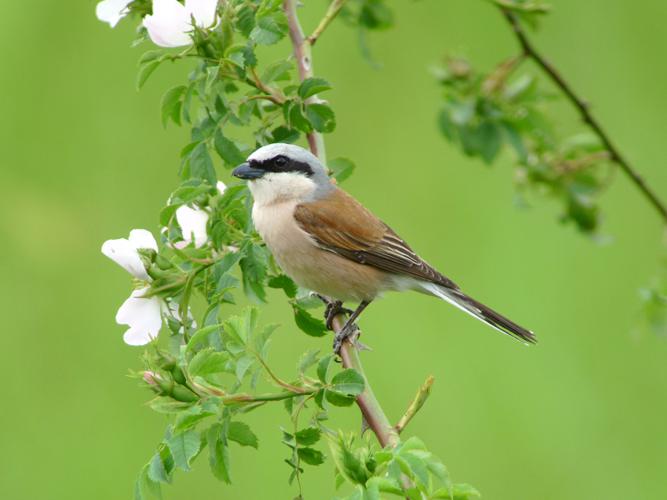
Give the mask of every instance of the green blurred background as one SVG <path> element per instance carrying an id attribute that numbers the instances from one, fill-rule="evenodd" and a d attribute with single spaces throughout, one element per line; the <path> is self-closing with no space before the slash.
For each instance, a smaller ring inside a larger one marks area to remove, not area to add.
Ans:
<path id="1" fill-rule="evenodd" d="M 620 174 L 602 202 L 607 218 L 603 230 L 614 242 L 603 247 L 556 223 L 558 206 L 546 202 L 526 211 L 514 208 L 509 155 L 491 169 L 464 157 L 439 135 L 435 123 L 440 92 L 427 70 L 448 50 L 457 50 L 487 68 L 517 49 L 499 14 L 487 2 L 464 0 L 393 2 L 398 26 L 369 39 L 374 55 L 384 66 L 376 71 L 360 57 L 355 34 L 343 25 L 334 25 L 315 47 L 316 72 L 336 85 L 329 96 L 338 117 L 338 129 L 328 137 L 328 155 L 354 158 L 359 168 L 345 187 L 402 234 L 423 256 L 477 297 L 538 332 L 540 344 L 524 349 L 450 307 L 419 294 L 390 295 L 370 308 L 361 322 L 374 351 L 364 355 L 368 373 L 388 414 L 397 419 L 426 375 L 436 376 L 434 394 L 407 432 L 420 436 L 447 463 L 454 478 L 478 486 L 486 499 L 663 499 L 667 490 L 667 343 L 635 328 L 639 309 L 638 290 L 657 269 L 662 228 L 655 214 Z M 0 82 L 2 155 L 0 209 L 3 396 L 0 417 L 0 497 L 7 499 L 131 499 L 134 479 L 162 436 L 165 420 L 142 405 L 150 395 L 126 375 L 129 368 L 138 369 L 141 350 L 124 345 L 113 315 L 131 289 L 127 273 L 99 253 L 104 239 L 124 237 L 134 226 L 157 230 L 157 212 L 177 181 L 178 152 L 187 139 L 185 129 L 161 129 L 158 104 L 163 91 L 186 78 L 187 64 L 162 67 L 140 94 L 134 88 L 136 61 L 143 49 L 129 49 L 134 22 L 124 22 L 114 30 L 94 19 L 94 1 L 50 2 L 28 7 L 20 2 L 5 2 L 0 37 L 4 49 Z M 667 4 L 657 2 L 557 0 L 536 41 L 586 97 L 620 146 L 662 195 L 667 197 L 667 172 L 664 161 Z M 233 454 L 233 487 L 213 480 L 204 458 L 165 491 L 165 499 L 241 499 L 292 498 L 278 427 L 288 420 L 279 406 L 250 414 L 260 438 L 260 450 L 236 449 Z M 274 339 L 272 355 L 277 372 L 290 373 L 300 353 L 312 347 L 328 348 L 330 340 L 309 338 L 294 329 L 289 308 L 277 293 L 262 319 L 284 324 Z M 305 474 L 306 498 L 331 498 L 334 484 L 331 464 Z M 303 11 L 303 23 L 311 28 L 327 6 L 324 1 L 311 1 Z M 563 130 L 573 129 L 575 115 L 564 104 L 554 110 Z M 349 430 L 358 427 L 356 411 L 343 411 L 339 419 Z"/>

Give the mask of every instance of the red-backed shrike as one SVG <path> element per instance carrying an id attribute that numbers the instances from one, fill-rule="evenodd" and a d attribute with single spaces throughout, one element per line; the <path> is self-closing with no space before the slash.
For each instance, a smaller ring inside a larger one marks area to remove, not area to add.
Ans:
<path id="1" fill-rule="evenodd" d="M 252 215 L 254 225 L 281 267 L 297 284 L 334 300 L 337 306 L 328 309 L 327 323 L 329 328 L 334 315 L 340 312 L 342 301 L 352 301 L 360 303 L 336 337 L 333 347 L 338 351 L 343 340 L 355 332 L 355 319 L 373 300 L 385 291 L 413 290 L 435 296 L 457 307 L 501 332 L 529 343 L 535 342 L 534 334 L 462 292 L 456 284 L 426 263 L 388 226 L 331 181 L 323 164 L 308 151 L 295 145 L 276 143 L 257 149 L 232 174 L 247 181 L 254 200 Z"/>

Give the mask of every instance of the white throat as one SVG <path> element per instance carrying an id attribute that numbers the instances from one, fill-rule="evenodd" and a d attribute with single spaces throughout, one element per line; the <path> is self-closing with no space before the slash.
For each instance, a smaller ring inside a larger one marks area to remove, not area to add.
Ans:
<path id="1" fill-rule="evenodd" d="M 247 184 L 253 196 L 255 205 L 260 206 L 266 206 L 282 202 L 294 201 L 298 202 L 305 201 L 312 197 L 317 188 L 316 183 L 308 177 L 300 173 L 286 172 L 275 173 L 271 172 L 256 180 L 251 181 Z"/>

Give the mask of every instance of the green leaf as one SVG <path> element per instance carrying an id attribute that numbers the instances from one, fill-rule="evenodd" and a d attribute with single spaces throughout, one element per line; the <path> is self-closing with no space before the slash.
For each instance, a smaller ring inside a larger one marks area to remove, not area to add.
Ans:
<path id="1" fill-rule="evenodd" d="M 315 318 L 305 309 L 295 302 L 292 302 L 295 322 L 300 329 L 309 336 L 317 337 L 321 337 L 327 334 L 328 331 L 324 322 L 321 320 Z"/>
<path id="2" fill-rule="evenodd" d="M 297 371 L 302 374 L 309 368 L 318 361 L 317 357 L 319 353 L 319 349 L 312 349 L 303 354 L 297 366 Z"/>
<path id="3" fill-rule="evenodd" d="M 256 19 L 256 24 L 250 33 L 250 39 L 260 45 L 271 45 L 276 43 L 282 39 L 287 32 L 288 27 L 287 22 L 284 16 L 277 13 L 266 16 Z"/>
<path id="4" fill-rule="evenodd" d="M 321 432 L 319 428 L 315 427 L 309 427 L 299 431 L 295 433 L 294 437 L 297 443 L 301 446 L 310 446 L 316 443 L 320 440 L 321 436 Z"/>
<path id="5" fill-rule="evenodd" d="M 341 407 L 345 407 L 350 406 L 354 403 L 355 399 L 354 397 L 348 396 L 328 389 L 324 391 L 324 398 L 330 403 L 335 406 Z"/>
<path id="6" fill-rule="evenodd" d="M 212 374 L 223 372 L 230 358 L 229 354 L 226 352 L 218 352 L 213 350 L 213 348 L 208 348 L 197 353 L 190 362 L 188 366 L 188 371 L 192 377 L 199 376 L 205 377 Z"/>
<path id="7" fill-rule="evenodd" d="M 335 392 L 347 396 L 357 396 L 363 392 L 365 385 L 364 378 L 360 373 L 353 369 L 349 368 L 342 371 L 335 375 L 332 379 L 330 389 Z"/>
<path id="8" fill-rule="evenodd" d="M 304 100 L 314 95 L 332 88 L 331 84 L 327 81 L 321 78 L 308 78 L 303 80 L 298 89 L 298 95 Z"/>
<path id="9" fill-rule="evenodd" d="M 217 179 L 215 170 L 206 143 L 201 142 L 191 151 L 189 158 L 189 168 L 190 177 L 204 180 L 214 187 Z"/>
<path id="10" fill-rule="evenodd" d="M 147 464 L 142 468 L 135 484 L 135 493 L 134 491 L 135 500 L 147 500 L 153 497 L 161 498 L 161 491 L 160 484 L 151 479 L 149 475 L 149 470 L 150 464 Z"/>
<path id="11" fill-rule="evenodd" d="M 273 63 L 268 66 L 264 72 L 261 77 L 261 81 L 265 84 L 269 84 L 277 80 L 289 80 L 289 73 L 293 68 L 293 62 L 286 60 Z"/>
<path id="12" fill-rule="evenodd" d="M 148 467 L 148 476 L 153 482 L 171 483 L 172 474 L 174 467 L 174 462 L 168 447 L 161 444 L 158 450 L 151 460 Z"/>
<path id="13" fill-rule="evenodd" d="M 305 133 L 308 133 L 312 131 L 312 127 L 310 123 L 303 113 L 301 103 L 296 101 L 290 100 L 283 105 L 283 111 L 288 127 L 293 128 Z"/>
<path id="14" fill-rule="evenodd" d="M 355 168 L 355 164 L 350 160 L 346 158 L 336 158 L 328 161 L 327 166 L 332 172 L 334 177 L 339 183 L 345 180 L 350 177 L 353 172 Z"/>
<path id="15" fill-rule="evenodd" d="M 193 427 L 202 420 L 208 417 L 216 414 L 215 410 L 211 408 L 204 409 L 201 405 L 197 405 L 190 407 L 187 411 L 179 413 L 174 423 L 173 432 L 176 434 L 191 428 Z"/>
<path id="16" fill-rule="evenodd" d="M 203 327 L 198 330 L 191 336 L 186 348 L 186 351 L 190 352 L 194 350 L 198 344 L 204 344 L 208 343 L 208 338 L 211 334 L 216 333 L 220 333 L 221 329 L 221 325 L 216 324 Z"/>
<path id="17" fill-rule="evenodd" d="M 477 131 L 479 152 L 483 160 L 488 164 L 492 163 L 500 151 L 502 144 L 502 136 L 500 127 L 493 122 L 485 121 L 479 127 Z"/>
<path id="18" fill-rule="evenodd" d="M 364 27 L 370 30 L 382 30 L 390 28 L 394 24 L 393 15 L 391 11 L 382 0 L 364 0 L 359 15 L 359 24 Z"/>
<path id="19" fill-rule="evenodd" d="M 315 466 L 320 465 L 324 462 L 324 455 L 321 451 L 308 447 L 303 448 L 298 448 L 297 453 L 300 459 L 307 464 Z"/>
<path id="20" fill-rule="evenodd" d="M 431 497 L 431 498 L 436 499 L 459 500 L 471 500 L 477 498 L 481 498 L 480 492 L 470 485 L 465 483 L 461 484 L 457 484 L 453 485 L 452 489 L 446 488 L 441 488 L 435 491 Z"/>
<path id="21" fill-rule="evenodd" d="M 334 354 L 329 355 L 324 357 L 319 361 L 317 369 L 317 374 L 320 381 L 324 384 L 328 384 L 328 374 L 332 363 L 334 359 Z"/>
<path id="22" fill-rule="evenodd" d="M 177 400 L 166 396 L 158 397 L 153 399 L 148 403 L 151 409 L 159 413 L 168 414 L 174 414 L 179 413 L 188 409 L 192 406 L 191 403 Z"/>
<path id="23" fill-rule="evenodd" d="M 249 241 L 243 248 L 244 256 L 240 261 L 240 267 L 242 271 L 243 279 L 244 291 L 249 298 L 256 302 L 266 302 L 266 293 L 264 289 L 264 282 L 266 275 L 266 270 L 268 265 L 266 252 L 264 248 Z"/>
<path id="24" fill-rule="evenodd" d="M 144 86 L 148 79 L 161 63 L 162 62 L 159 58 L 158 60 L 153 60 L 141 66 L 138 75 L 136 85 L 138 91 Z"/>
<path id="25" fill-rule="evenodd" d="M 229 454 L 226 437 L 224 432 L 223 425 L 219 424 L 212 425 L 207 434 L 207 441 L 209 449 L 209 465 L 214 476 L 218 479 L 228 484 L 231 484 L 231 480 L 229 464 Z"/>
<path id="26" fill-rule="evenodd" d="M 269 287 L 283 290 L 285 294 L 288 298 L 293 298 L 297 295 L 298 288 L 292 279 L 285 275 L 283 274 L 272 277 L 267 283 Z"/>
<path id="27" fill-rule="evenodd" d="M 258 449 L 258 439 L 246 423 L 234 421 L 229 424 L 228 431 L 228 439 L 237 443 L 243 446 L 249 446 Z"/>
<path id="28" fill-rule="evenodd" d="M 319 132 L 326 133 L 332 132 L 335 128 L 336 124 L 334 112 L 328 105 L 320 103 L 314 103 L 312 104 L 306 104 L 305 113 L 308 120 L 314 129 Z"/>
<path id="29" fill-rule="evenodd" d="M 191 462 L 200 450 L 200 435 L 197 430 L 192 429 L 170 437 L 165 440 L 165 444 L 168 446 L 176 466 L 186 471 L 190 470 L 190 466 Z"/>
<path id="30" fill-rule="evenodd" d="M 163 127 L 166 127 L 169 120 L 173 121 L 176 125 L 180 126 L 181 124 L 182 97 L 188 87 L 181 85 L 172 88 L 165 93 L 161 102 L 161 118 Z"/>

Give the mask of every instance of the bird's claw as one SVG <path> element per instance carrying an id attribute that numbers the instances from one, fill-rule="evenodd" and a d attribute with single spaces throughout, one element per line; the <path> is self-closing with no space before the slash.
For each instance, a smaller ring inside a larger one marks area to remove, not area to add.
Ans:
<path id="1" fill-rule="evenodd" d="M 335 354 L 339 356 L 343 344 L 346 340 L 350 339 L 353 344 L 356 344 L 360 331 L 357 325 L 353 323 L 352 325 L 347 325 L 337 333 L 334 338 L 333 345 L 333 350 Z"/>
<path id="2" fill-rule="evenodd" d="M 333 322 L 335 317 L 341 314 L 352 314 L 353 311 L 343 306 L 341 301 L 331 301 L 327 303 L 326 309 L 324 315 L 326 322 L 326 326 L 328 330 L 334 330 Z"/>

